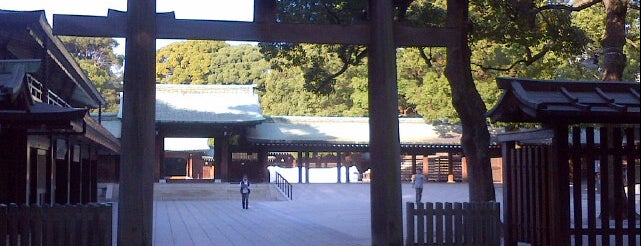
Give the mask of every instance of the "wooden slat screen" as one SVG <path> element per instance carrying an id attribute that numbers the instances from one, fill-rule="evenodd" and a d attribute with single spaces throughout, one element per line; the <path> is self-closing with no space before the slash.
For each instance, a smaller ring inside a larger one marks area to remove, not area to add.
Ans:
<path id="1" fill-rule="evenodd" d="M 0 245 L 6 245 L 10 246 L 19 245 L 95 245 L 112 246 L 112 206 L 108 204 L 64 205 L 46 206 L 32 205 L 0 204 Z"/>
<path id="2" fill-rule="evenodd" d="M 415 204 L 409 201 L 406 205 L 407 232 L 406 245 L 500 245 L 500 211 L 499 204 L 495 202 L 469 203 L 421 203 Z"/>
<path id="3" fill-rule="evenodd" d="M 504 196 L 505 211 L 504 215 L 505 245 L 515 245 L 518 241 L 537 245 L 565 244 L 582 245 L 637 245 L 641 232 L 638 220 L 639 201 L 634 199 L 639 181 L 639 128 L 617 126 L 589 127 L 571 127 L 570 137 L 560 136 L 568 140 L 568 161 L 557 164 L 548 144 L 537 144 L 519 145 L 519 141 L 523 142 L 531 139 L 503 142 L 504 188 Z M 552 230 L 559 222 L 552 212 L 567 208 L 570 218 L 569 229 L 571 239 L 554 238 L 563 236 Z M 554 184 L 564 183 L 553 178 L 566 178 L 569 182 L 569 204 L 565 205 L 556 200 L 555 191 L 564 187 L 554 187 Z M 558 176 L 552 175 L 551 171 L 554 165 L 568 165 L 568 173 Z M 550 204 L 559 204 L 555 208 Z"/>

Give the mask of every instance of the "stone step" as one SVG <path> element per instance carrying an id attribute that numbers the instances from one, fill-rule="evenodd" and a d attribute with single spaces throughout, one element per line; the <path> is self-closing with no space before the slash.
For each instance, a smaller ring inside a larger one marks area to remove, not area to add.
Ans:
<path id="1" fill-rule="evenodd" d="M 238 184 L 222 183 L 154 183 L 154 200 L 241 200 L 240 188 Z M 287 200 L 284 194 L 277 188 L 275 184 L 263 183 L 253 183 L 251 187 L 250 199 L 255 200 Z M 98 190 L 99 198 L 100 202 L 118 201 L 118 184 L 110 183 L 101 183 Z"/>
<path id="2" fill-rule="evenodd" d="M 240 188 L 238 184 L 220 183 L 156 183 L 154 186 L 154 200 L 241 200 Z M 277 200 L 282 199 L 282 195 L 273 184 L 264 184 L 252 184 L 251 187 L 250 199 L 255 200 Z"/>

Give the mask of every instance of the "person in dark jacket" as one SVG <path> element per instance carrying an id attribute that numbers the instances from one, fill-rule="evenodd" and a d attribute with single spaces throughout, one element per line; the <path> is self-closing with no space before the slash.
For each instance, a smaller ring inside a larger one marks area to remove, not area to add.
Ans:
<path id="1" fill-rule="evenodd" d="M 248 199 L 250 192 L 250 183 L 248 179 L 247 175 L 243 175 L 243 178 L 241 182 L 240 183 L 240 190 L 242 197 L 242 205 L 243 209 L 248 209 Z"/>

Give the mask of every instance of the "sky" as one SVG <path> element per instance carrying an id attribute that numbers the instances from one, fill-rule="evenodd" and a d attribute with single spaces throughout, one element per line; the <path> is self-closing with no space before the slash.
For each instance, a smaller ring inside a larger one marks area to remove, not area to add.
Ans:
<path id="1" fill-rule="evenodd" d="M 253 0 L 157 0 L 157 12 L 167 12 L 174 11 L 177 19 L 229 20 L 238 21 L 253 21 Z M 109 9 L 126 11 L 127 7 L 127 0 L 0 0 L 0 9 L 7 10 L 45 10 L 49 24 L 54 26 L 52 14 L 94 15 L 99 16 L 106 16 Z M 124 54 L 124 39 L 118 37 L 119 46 L 115 49 L 115 53 L 120 54 Z M 159 49 L 177 40 L 157 40 L 157 47 Z M 232 44 L 237 44 L 234 42 L 228 42 Z"/>

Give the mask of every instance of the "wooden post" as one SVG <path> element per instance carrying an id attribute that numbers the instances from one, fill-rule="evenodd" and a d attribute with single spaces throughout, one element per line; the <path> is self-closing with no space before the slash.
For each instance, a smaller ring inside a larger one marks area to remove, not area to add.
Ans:
<path id="1" fill-rule="evenodd" d="M 337 183 L 341 183 L 341 165 L 342 153 L 341 151 L 337 151 L 337 159 L 336 157 L 337 163 Z"/>
<path id="2" fill-rule="evenodd" d="M 310 152 L 306 151 L 304 153 L 305 158 L 304 156 L 305 174 L 305 183 L 309 183 L 309 167 L 311 159 L 310 156 Z"/>
<path id="3" fill-rule="evenodd" d="M 378 0 L 370 0 L 369 10 L 370 16 L 370 37 L 368 58 L 370 130 L 371 182 L 371 232 L 373 245 L 401 245 L 403 241 L 402 208 L 400 176 L 400 144 L 398 126 L 398 93 L 396 75 L 396 45 L 394 41 L 393 10 L 392 1 Z"/>
<path id="4" fill-rule="evenodd" d="M 221 145 L 221 150 L 220 154 L 221 156 L 220 173 L 220 177 L 223 182 L 226 182 L 231 180 L 230 174 L 229 173 L 231 162 L 231 154 L 229 144 L 229 137 L 227 132 L 225 132 L 220 143 Z"/>
<path id="5" fill-rule="evenodd" d="M 165 146 L 164 135 L 163 131 L 160 130 L 156 133 L 155 138 L 155 156 L 156 154 L 154 173 L 154 179 L 157 183 L 160 179 L 164 179 L 165 174 L 164 165 L 164 148 Z"/>
<path id="6" fill-rule="evenodd" d="M 550 168 L 550 184 L 552 188 L 550 191 L 550 200 L 549 207 L 551 212 L 550 217 L 555 219 L 555 223 L 551 223 L 552 241 L 551 243 L 555 245 L 570 245 L 570 225 L 569 180 L 568 149 L 568 126 L 564 124 L 554 125 L 554 137 L 552 141 L 551 154 L 550 158 L 551 163 Z"/>
<path id="7" fill-rule="evenodd" d="M 411 165 L 411 172 L 410 177 L 414 177 L 412 176 L 415 175 L 417 170 L 417 163 L 416 154 L 415 154 L 410 155 L 412 156 Z M 423 169 L 422 172 L 424 173 Z"/>
<path id="8" fill-rule="evenodd" d="M 303 156 L 301 151 L 298 151 L 297 153 L 298 159 L 297 163 L 298 171 L 298 183 L 302 183 L 302 170 L 303 166 L 302 166 L 304 162 L 303 161 Z"/>
<path id="9" fill-rule="evenodd" d="M 154 158 L 155 126 L 155 52 L 156 26 L 156 0 L 128 0 L 127 7 L 126 55 L 125 60 L 123 109 L 122 130 L 122 138 L 121 142 L 123 151 L 121 157 L 118 216 L 118 245 L 152 245 L 153 205 Z"/>
<path id="10" fill-rule="evenodd" d="M 503 171 L 503 180 L 504 184 L 503 195 L 503 219 L 504 221 L 503 226 L 504 244 L 507 246 L 516 245 L 515 230 L 513 218 L 512 216 L 513 204 L 510 199 L 514 184 L 513 183 L 511 173 L 513 164 L 512 161 L 512 151 L 514 148 L 514 141 L 510 141 L 501 143 Z"/>
<path id="11" fill-rule="evenodd" d="M 415 211 L 414 207 L 414 203 L 410 202 L 406 202 L 406 236 L 407 234 L 405 245 L 413 245 L 415 244 L 414 235 L 415 230 L 414 215 Z"/>
<path id="12" fill-rule="evenodd" d="M 453 157 L 453 155 L 451 151 L 448 151 L 448 183 L 455 183 Z"/>

